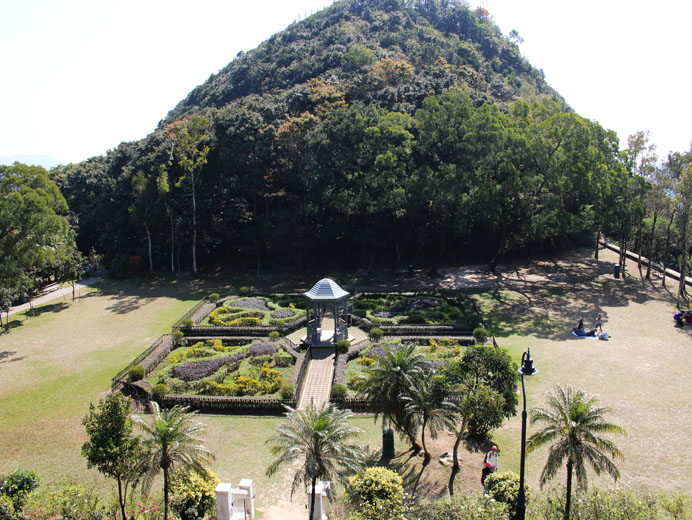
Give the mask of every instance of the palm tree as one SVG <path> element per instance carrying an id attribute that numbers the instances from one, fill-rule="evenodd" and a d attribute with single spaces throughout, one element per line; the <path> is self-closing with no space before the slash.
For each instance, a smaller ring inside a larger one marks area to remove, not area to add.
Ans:
<path id="1" fill-rule="evenodd" d="M 370 400 L 379 404 L 375 419 L 382 415 L 383 427 L 387 425 L 394 425 L 399 431 L 408 436 L 413 448 L 416 452 L 420 450 L 416 440 L 416 424 L 407 420 L 409 417 L 405 410 L 405 402 L 400 398 L 408 393 L 422 375 L 427 367 L 424 357 L 416 351 L 416 346 L 412 344 L 400 346 L 393 350 L 386 346 L 384 355 L 375 356 L 375 362 L 366 375 L 361 377 L 359 392 Z"/>
<path id="2" fill-rule="evenodd" d="M 445 392 L 441 381 L 436 379 L 433 371 L 428 370 L 408 391 L 402 398 L 405 404 L 405 411 L 410 419 L 406 422 L 415 422 L 421 426 L 421 440 L 425 456 L 426 464 L 430 459 L 425 440 L 425 431 L 427 426 L 433 439 L 437 438 L 438 432 L 447 428 L 453 428 L 456 411 L 456 406 L 446 398 Z"/>
<path id="3" fill-rule="evenodd" d="M 550 449 L 547 461 L 540 478 L 541 487 L 555 475 L 566 458 L 567 480 L 564 520 L 569 520 L 572 479 L 572 472 L 576 474 L 578 487 L 584 488 L 587 482 L 586 468 L 587 462 L 598 475 L 604 470 L 616 480 L 620 474 L 618 469 L 608 456 L 622 458 L 622 454 L 612 441 L 597 436 L 601 433 L 615 433 L 626 434 L 625 429 L 604 420 L 604 415 L 612 410 L 610 408 L 596 406 L 597 398 L 588 396 L 582 389 L 574 390 L 571 385 L 564 387 L 556 385 L 555 393 L 548 393 L 548 409 L 536 408 L 531 411 L 531 423 L 544 423 L 543 428 L 528 439 L 527 448 L 528 453 L 545 444 L 555 440 Z"/>
<path id="4" fill-rule="evenodd" d="M 169 409 L 161 410 L 156 402 L 151 402 L 150 406 L 154 421 L 149 422 L 140 417 L 134 417 L 135 421 L 140 425 L 144 433 L 144 439 L 143 443 L 147 454 L 147 473 L 144 481 L 145 487 L 149 487 L 153 479 L 159 472 L 163 470 L 164 486 L 164 520 L 168 519 L 169 491 L 169 478 L 172 471 L 177 468 L 196 471 L 202 473 L 206 470 L 207 464 L 214 458 L 210 451 L 202 444 L 201 436 L 205 430 L 205 425 L 194 421 L 195 412 L 189 412 L 186 407 L 175 406 Z"/>
<path id="5" fill-rule="evenodd" d="M 353 414 L 347 410 L 340 410 L 332 404 L 326 404 L 317 409 L 312 402 L 303 410 L 296 410 L 287 406 L 286 420 L 278 426 L 275 434 L 266 442 L 272 444 L 271 453 L 278 456 L 265 471 L 268 476 L 272 476 L 281 466 L 300 460 L 301 465 L 294 475 L 291 490 L 291 497 L 300 485 L 310 485 L 311 492 L 310 515 L 311 520 L 314 514 L 315 488 L 318 479 L 342 479 L 336 468 L 340 466 L 356 472 L 361 468 L 365 453 L 355 445 L 346 444 L 345 440 L 363 430 L 351 425 L 349 419 Z"/>

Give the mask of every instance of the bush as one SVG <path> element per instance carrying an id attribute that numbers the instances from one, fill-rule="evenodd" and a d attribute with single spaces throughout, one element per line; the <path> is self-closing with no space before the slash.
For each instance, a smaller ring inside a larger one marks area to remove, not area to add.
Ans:
<path id="1" fill-rule="evenodd" d="M 22 508 L 27 496 L 39 486 L 40 481 L 36 472 L 29 470 L 25 470 L 17 469 L 6 477 L 0 483 L 0 493 L 9 498 L 14 509 L 19 512 Z"/>
<path id="2" fill-rule="evenodd" d="M 12 501 L 7 495 L 0 494 L 0 520 L 13 520 L 17 518 L 16 511 Z"/>
<path id="3" fill-rule="evenodd" d="M 185 318 L 182 322 L 183 327 L 191 327 L 194 323 L 192 319 L 188 318 L 186 320 Z"/>
<path id="4" fill-rule="evenodd" d="M 181 331 L 177 330 L 173 333 L 172 338 L 173 342 L 173 346 L 176 347 L 182 344 L 182 341 L 184 337 L 184 333 Z"/>
<path id="5" fill-rule="evenodd" d="M 216 502 L 215 490 L 219 480 L 215 473 L 207 469 L 203 474 L 194 471 L 188 472 L 181 471 L 174 473 L 171 479 L 171 489 L 172 493 L 171 508 L 179 515 L 181 520 L 196 520 L 203 519 L 207 514 L 215 510 Z"/>
<path id="6" fill-rule="evenodd" d="M 353 309 L 351 313 L 354 316 L 361 318 L 366 318 L 367 314 L 367 312 L 366 310 L 358 309 Z"/>
<path id="7" fill-rule="evenodd" d="M 404 318 L 401 322 L 403 324 L 425 324 L 427 323 L 426 319 L 424 315 L 420 313 L 412 313 Z"/>
<path id="8" fill-rule="evenodd" d="M 346 339 L 342 339 L 337 342 L 337 347 L 338 353 L 342 354 L 346 354 L 348 351 L 350 347 L 350 341 Z"/>
<path id="9" fill-rule="evenodd" d="M 274 358 L 270 355 L 268 354 L 264 354 L 262 355 L 254 356 L 250 358 L 250 364 L 260 366 L 264 365 L 264 363 L 268 363 Z"/>
<path id="10" fill-rule="evenodd" d="M 219 300 L 220 296 L 218 293 L 214 292 L 214 293 L 209 294 L 208 298 L 207 296 L 208 301 L 212 303 L 216 303 Z"/>
<path id="11" fill-rule="evenodd" d="M 500 503 L 505 504 L 509 506 L 510 518 L 514 518 L 515 511 L 514 506 L 517 500 L 519 488 L 519 474 L 509 471 L 491 473 L 485 480 L 484 488 L 489 497 Z M 525 485 L 526 504 L 528 505 L 532 497 L 532 493 L 528 485 Z"/>
<path id="12" fill-rule="evenodd" d="M 165 396 L 168 392 L 168 388 L 166 384 L 164 383 L 161 383 L 154 385 L 152 389 L 152 396 L 156 398 Z"/>
<path id="13" fill-rule="evenodd" d="M 331 397 L 337 399 L 341 399 L 346 397 L 347 395 L 347 388 L 345 385 L 341 384 L 336 384 L 332 386 L 331 393 Z"/>
<path id="14" fill-rule="evenodd" d="M 477 344 L 484 344 L 489 335 L 489 333 L 487 329 L 480 327 L 478 327 L 473 330 L 473 336 Z"/>
<path id="15" fill-rule="evenodd" d="M 104 520 L 109 517 L 103 507 L 99 507 L 99 497 L 93 488 L 88 488 L 80 483 L 65 479 L 61 479 L 60 481 L 53 483 L 43 492 L 38 495 L 33 495 L 31 502 L 26 505 L 25 512 L 28 508 L 29 518 L 59 518 L 63 520 Z"/>
<path id="16" fill-rule="evenodd" d="M 241 352 L 231 356 L 203 361 L 190 363 L 178 366 L 173 369 L 173 376 L 187 382 L 198 380 L 216 373 L 220 368 L 228 364 L 233 363 L 239 364 L 241 360 L 248 356 L 248 352 Z"/>
<path id="17" fill-rule="evenodd" d="M 277 331 L 273 331 L 269 333 L 269 338 L 271 341 L 275 341 L 279 339 L 280 335 L 281 334 Z"/>
<path id="18" fill-rule="evenodd" d="M 381 467 L 371 467 L 349 478 L 346 493 L 347 498 L 350 503 L 360 514 L 364 519 L 373 520 L 381 520 L 395 518 L 403 511 L 403 502 L 404 494 L 403 481 L 400 475 L 389 469 Z"/>
<path id="19" fill-rule="evenodd" d="M 282 384 L 280 391 L 281 399 L 286 400 L 293 399 L 294 397 L 295 391 L 294 387 L 290 384 L 284 384 L 283 386 Z"/>
<path id="20" fill-rule="evenodd" d="M 228 326 L 256 326 L 261 324 L 261 318 L 253 317 L 242 317 L 231 321 L 231 322 L 227 323 Z"/>
<path id="21" fill-rule="evenodd" d="M 278 350 L 274 356 L 274 361 L 276 366 L 281 367 L 287 367 L 292 365 L 294 361 L 292 356 L 287 352 L 283 350 Z"/>
<path id="22" fill-rule="evenodd" d="M 249 352 L 251 356 L 272 355 L 276 353 L 276 346 L 270 343 L 264 342 L 255 343 L 250 347 Z"/>
<path id="23" fill-rule="evenodd" d="M 418 520 L 496 520 L 506 518 L 507 505 L 502 503 L 497 502 L 489 497 L 481 496 L 474 496 L 462 494 L 457 494 L 449 499 L 436 501 L 431 504 L 422 504 L 413 507 L 407 518 L 415 518 Z M 549 518 L 559 518 L 557 515 Z"/>
<path id="24" fill-rule="evenodd" d="M 375 327 L 370 330 L 370 338 L 374 341 L 379 341 L 383 338 L 384 334 L 383 330 L 380 328 Z"/>
<path id="25" fill-rule="evenodd" d="M 239 289 L 239 294 L 244 295 L 248 295 L 251 291 L 250 287 L 246 286 L 241 286 Z"/>
<path id="26" fill-rule="evenodd" d="M 136 365 L 131 368 L 129 372 L 129 378 L 130 382 L 134 382 L 142 380 L 146 376 L 146 372 L 145 368 L 141 365 Z"/>

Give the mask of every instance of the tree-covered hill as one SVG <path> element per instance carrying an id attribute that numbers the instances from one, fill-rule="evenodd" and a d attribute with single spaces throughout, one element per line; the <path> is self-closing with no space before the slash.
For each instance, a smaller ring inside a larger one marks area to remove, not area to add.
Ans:
<path id="1" fill-rule="evenodd" d="M 167 117 L 163 123 L 169 123 L 199 109 L 214 107 L 219 108 L 249 95 L 273 95 L 285 99 L 289 109 L 300 110 L 302 89 L 296 87 L 316 78 L 339 88 L 348 104 L 358 101 L 412 114 L 425 97 L 456 87 L 462 88 L 476 101 L 496 102 L 503 106 L 519 98 L 533 100 L 543 96 L 552 98 L 564 106 L 564 101 L 544 80 L 542 71 L 535 70 L 521 54 L 516 44 L 518 37 L 504 37 L 485 10 L 470 10 L 464 2 L 452 0 L 342 0 L 305 20 L 293 24 L 248 53 L 241 53 L 227 66 L 189 94 Z"/>
<path id="2" fill-rule="evenodd" d="M 443 0 L 343 0 L 277 34 L 253 51 L 240 55 L 181 102 L 145 140 L 122 144 L 108 154 L 52 171 L 78 223 L 79 249 L 102 251 L 111 261 L 139 254 L 149 269 L 183 270 L 231 265 L 257 269 L 336 264 L 349 267 L 390 266 L 412 262 L 431 265 L 462 257 L 496 261 L 499 255 L 529 247 L 551 246 L 574 237 L 583 237 L 606 225 L 617 226 L 625 217 L 616 213 L 612 201 L 623 196 L 622 180 L 627 173 L 619 159 L 616 135 L 568 110 L 564 101 L 521 55 L 513 39 L 502 35 L 485 10 L 472 11 L 459 2 Z"/>

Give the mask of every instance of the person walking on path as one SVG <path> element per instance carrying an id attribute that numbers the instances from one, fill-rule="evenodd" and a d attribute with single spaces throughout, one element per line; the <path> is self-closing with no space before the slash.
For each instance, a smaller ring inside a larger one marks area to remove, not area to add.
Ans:
<path id="1" fill-rule="evenodd" d="M 497 446 L 493 445 L 490 451 L 485 455 L 484 462 L 491 465 L 490 472 L 493 473 L 497 471 L 498 457 L 499 455 Z"/>
<path id="2" fill-rule="evenodd" d="M 602 332 L 602 318 L 600 313 L 598 313 L 596 320 L 596 327 L 600 330 L 598 331 Z"/>

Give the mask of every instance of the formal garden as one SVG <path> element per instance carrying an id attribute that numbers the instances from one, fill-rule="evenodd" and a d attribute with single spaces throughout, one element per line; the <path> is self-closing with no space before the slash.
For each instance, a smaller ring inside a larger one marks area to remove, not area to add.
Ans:
<path id="1" fill-rule="evenodd" d="M 571 382 L 612 410 L 603 415 L 606 421 L 627 431 L 628 436 L 609 436 L 622 456 L 610 456 L 620 472 L 616 484 L 606 471 L 598 475 L 588 468 L 590 491 L 575 489 L 571 518 L 650 518 L 663 519 L 686 518 L 691 510 L 688 496 L 681 492 L 691 477 L 683 451 L 679 472 L 661 473 L 657 447 L 689 442 L 689 419 L 674 410 L 690 405 L 688 395 L 660 383 L 659 371 L 684 381 L 687 331 L 657 325 L 659 316 L 668 316 L 669 295 L 632 279 L 617 282 L 600 263 L 570 261 L 571 273 L 599 299 L 564 284 L 537 281 L 532 287 L 521 279 L 500 289 L 457 290 L 455 298 L 476 300 L 506 357 L 496 358 L 514 369 L 529 346 L 541 373 L 527 383 L 528 410 L 546 407 L 545 393 Z M 109 281 L 73 302 L 28 316 L 13 317 L 14 326 L 0 337 L 4 357 L 0 366 L 1 394 L 6 419 L 0 427 L 0 448 L 7 454 L 0 469 L 8 483 L 20 482 L 30 493 L 9 499 L 31 518 L 62 518 L 70 508 L 80 511 L 69 518 L 120 517 L 115 481 L 82 456 L 82 446 L 94 435 L 84 425 L 90 406 L 127 359 L 134 359 L 155 335 L 167 332 L 191 306 L 210 312 L 230 301 L 259 299 L 278 304 L 266 293 L 255 291 L 212 303 L 207 300 L 213 292 L 240 295 L 241 291 L 210 286 L 201 290 Z M 461 438 L 452 500 L 438 500 L 449 496 L 455 444 L 462 424 L 438 429 L 434 439 L 429 418 L 413 438 L 395 436 L 395 457 L 382 461 L 382 422 L 369 416 L 346 418 L 358 431 L 343 441 L 363 449 L 365 468 L 383 466 L 401 477 L 401 489 L 416 499 L 399 498 L 396 476 L 389 475 L 381 484 L 393 489 L 394 510 L 409 518 L 502 518 L 502 505 L 483 499 L 479 482 L 483 456 L 492 443 L 500 447 L 500 469 L 519 473 L 519 416 L 507 414 L 498 425 L 476 420 Z M 202 399 L 205 383 L 229 386 L 234 396 L 219 394 L 217 398 L 262 400 L 270 398 L 282 403 L 281 394 L 268 393 L 280 373 L 284 383 L 294 375 L 305 350 L 291 350 L 286 331 L 270 336 L 277 327 L 266 324 L 228 328 L 237 332 L 230 335 L 197 336 L 206 319 L 195 315 L 201 325 L 181 325 L 182 339 L 141 381 L 151 385 L 171 385 L 167 392 L 195 392 Z M 406 362 L 415 368 L 417 385 L 408 390 L 405 408 L 423 418 L 424 390 L 438 391 L 435 380 L 445 379 L 445 395 L 457 408 L 463 397 L 469 369 L 496 351 L 492 346 L 475 346 L 471 330 L 456 329 L 460 336 L 438 334 L 453 323 L 402 324 L 399 335 L 367 314 L 353 319 L 360 327 L 371 326 L 367 340 L 346 350 L 344 376 L 347 398 L 363 399 L 375 388 L 371 374 L 382 374 L 387 362 Z M 206 426 L 198 435 L 206 449 L 217 456 L 205 462 L 221 481 L 237 483 L 241 478 L 252 478 L 257 492 L 258 517 L 268 519 L 304 518 L 305 495 L 299 488 L 292 503 L 289 499 L 294 466 L 281 464 L 269 478 L 265 472 L 278 456 L 270 450 L 285 419 L 278 415 L 197 415 L 190 422 Z M 542 491 L 539 479 L 548 456 L 548 446 L 536 446 L 527 458 L 527 482 L 530 487 L 528 518 L 546 519 L 562 517 L 566 473 L 563 464 Z M 128 517 L 156 519 L 163 506 L 160 469 L 148 493 L 132 487 L 127 498 Z M 585 310 L 600 309 L 613 338 L 608 343 L 571 338 L 565 323 L 576 322 Z M 334 496 L 330 519 L 368 518 L 367 511 L 353 509 L 366 491 L 356 480 Z M 191 489 L 197 477 L 180 475 L 171 481 L 171 517 L 179 514 L 185 489 Z M 155 414 L 132 414 L 132 433 L 144 441 Z M 497 395 L 479 388 L 475 395 L 497 403 Z M 501 478 L 499 489 L 511 489 L 516 475 Z M 240 394 L 242 377 L 259 381 L 245 387 L 254 393 Z M 405 416 L 396 417 L 401 410 L 391 409 L 390 420 L 405 426 Z M 655 426 L 661 412 L 668 418 L 665 431 Z M 412 335 L 413 328 L 426 327 L 437 334 Z M 351 474 L 369 482 L 376 477 L 354 470 Z M 440 295 L 411 293 L 408 298 L 435 298 Z M 39 475 L 15 473 L 15 468 L 31 468 Z M 410 456 L 413 441 L 421 447 L 420 456 Z M 529 426 L 529 437 L 538 431 L 539 424 Z M 595 510 L 607 511 L 610 516 L 593 516 Z M 186 382 L 187 373 L 204 376 Z M 36 412 L 30 419 L 24 411 L 29 407 Z M 516 406 L 522 397 L 512 390 Z M 295 364 L 282 366 L 289 357 Z"/>

